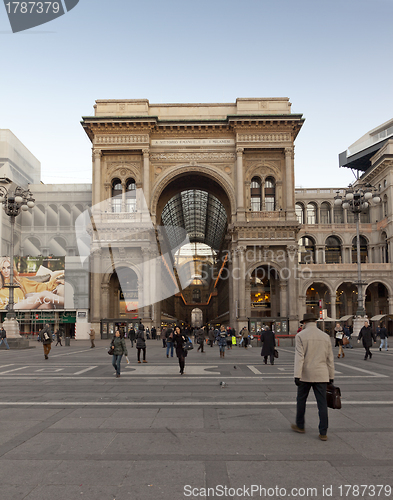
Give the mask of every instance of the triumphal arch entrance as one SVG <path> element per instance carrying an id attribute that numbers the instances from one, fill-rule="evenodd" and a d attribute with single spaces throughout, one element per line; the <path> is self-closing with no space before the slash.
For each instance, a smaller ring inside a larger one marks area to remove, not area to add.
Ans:
<path id="1" fill-rule="evenodd" d="M 80 246 L 88 258 L 91 274 L 91 322 L 97 326 L 104 323 L 104 335 L 116 326 L 126 326 L 140 320 L 149 328 L 170 322 L 225 324 L 239 330 L 244 326 L 256 327 L 272 323 L 283 333 L 297 323 L 297 240 L 298 224 L 295 214 L 294 191 L 294 141 L 303 123 L 302 115 L 292 113 L 288 98 L 238 98 L 234 104 L 150 104 L 148 100 L 96 100 L 94 116 L 83 118 L 82 124 L 93 145 L 93 208 L 83 221 L 79 236 Z"/>

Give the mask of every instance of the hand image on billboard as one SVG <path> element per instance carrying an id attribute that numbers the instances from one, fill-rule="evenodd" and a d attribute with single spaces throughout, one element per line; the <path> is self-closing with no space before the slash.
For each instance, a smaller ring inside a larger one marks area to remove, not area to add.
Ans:
<path id="1" fill-rule="evenodd" d="M 14 260 L 14 289 L 14 310 L 33 310 L 64 309 L 65 263 L 64 257 L 58 257 L 51 259 L 56 269 L 52 270 L 39 263 L 46 261 L 50 259 L 43 257 L 16 257 Z M 0 309 L 8 309 L 9 305 L 10 262 L 10 257 L 0 257 Z M 34 267 L 39 270 L 33 270 Z"/>

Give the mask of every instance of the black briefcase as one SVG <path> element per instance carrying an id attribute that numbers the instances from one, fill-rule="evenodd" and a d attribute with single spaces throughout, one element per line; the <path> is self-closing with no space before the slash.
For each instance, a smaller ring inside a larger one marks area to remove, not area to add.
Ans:
<path id="1" fill-rule="evenodd" d="M 326 391 L 327 404 L 328 408 L 337 409 L 341 409 L 341 393 L 340 388 L 335 386 L 332 384 L 327 384 L 327 393 Z"/>

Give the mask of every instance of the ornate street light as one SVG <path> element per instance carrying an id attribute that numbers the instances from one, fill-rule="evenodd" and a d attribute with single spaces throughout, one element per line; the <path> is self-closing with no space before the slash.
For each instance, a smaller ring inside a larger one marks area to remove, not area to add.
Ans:
<path id="1" fill-rule="evenodd" d="M 14 285 L 14 236 L 15 218 L 20 214 L 21 210 L 26 211 L 35 206 L 35 200 L 29 189 L 24 189 L 19 186 L 14 187 L 10 186 L 7 190 L 4 186 L 0 186 L 0 201 L 3 205 L 6 215 L 10 217 L 11 229 L 10 258 L 10 284 L 5 286 L 9 287 L 9 296 L 8 311 L 6 315 L 8 320 L 12 320 L 16 319 L 16 315 L 14 311 L 14 288 L 18 285 Z"/>
<path id="2" fill-rule="evenodd" d="M 358 291 L 358 296 L 357 300 L 358 304 L 356 314 L 357 317 L 364 317 L 366 314 L 363 304 L 363 291 L 362 286 L 368 283 L 362 282 L 361 275 L 360 237 L 359 225 L 361 213 L 367 213 L 371 202 L 375 205 L 379 204 L 381 200 L 377 193 L 376 194 L 377 189 L 369 185 L 365 186 L 360 185 L 350 186 L 346 191 L 344 197 L 340 196 L 338 191 L 334 202 L 335 206 L 342 206 L 343 209 L 349 210 L 354 213 L 356 225 L 357 249 L 357 262 L 358 278 L 356 283 Z"/>

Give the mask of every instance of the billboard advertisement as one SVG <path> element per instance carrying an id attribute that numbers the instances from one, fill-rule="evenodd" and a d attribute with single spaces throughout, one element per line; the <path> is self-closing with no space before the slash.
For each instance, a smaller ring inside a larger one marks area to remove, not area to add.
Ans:
<path id="1" fill-rule="evenodd" d="M 53 310 L 58 309 L 63 310 L 65 307 L 65 290 L 66 286 L 65 273 L 65 256 L 58 257 L 54 256 L 47 257 L 39 256 L 29 257 L 14 257 L 14 301 L 14 310 Z M 10 264 L 10 257 L 0 257 L 0 310 L 7 310 L 9 302 Z"/>

